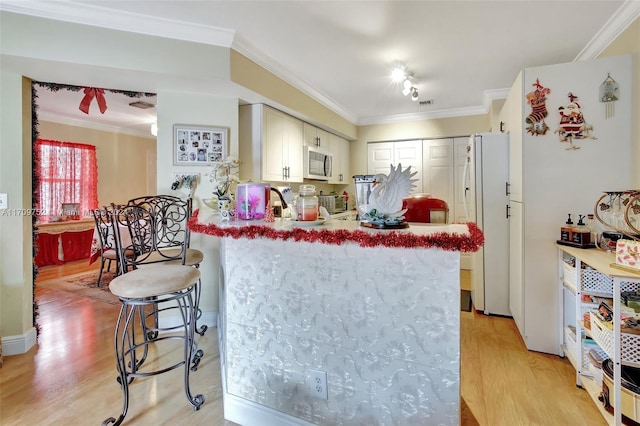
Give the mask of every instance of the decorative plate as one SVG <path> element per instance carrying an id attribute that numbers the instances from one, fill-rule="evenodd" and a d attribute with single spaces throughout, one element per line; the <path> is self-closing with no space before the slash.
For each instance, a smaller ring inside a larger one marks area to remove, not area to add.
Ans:
<path id="1" fill-rule="evenodd" d="M 323 224 L 328 220 L 325 218 L 321 217 L 314 221 L 307 221 L 289 220 L 289 221 L 293 226 L 300 227 L 309 227 L 318 226 Z"/>

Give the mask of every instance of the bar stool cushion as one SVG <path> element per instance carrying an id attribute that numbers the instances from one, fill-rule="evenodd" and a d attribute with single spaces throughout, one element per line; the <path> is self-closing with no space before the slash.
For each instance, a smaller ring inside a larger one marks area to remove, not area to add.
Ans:
<path id="1" fill-rule="evenodd" d="M 168 294 L 180 291 L 198 282 L 200 275 L 199 269 L 184 265 L 158 265 L 156 266 L 150 266 L 128 272 L 113 279 L 109 285 L 109 289 L 114 295 L 125 298 L 139 299 Z"/>
<path id="2" fill-rule="evenodd" d="M 169 258 L 179 256 L 181 249 L 175 248 L 177 249 L 161 249 L 150 254 L 146 262 L 159 262 L 163 261 L 167 264 L 180 264 L 182 263 L 181 259 L 170 260 L 168 261 L 165 259 Z M 200 264 L 203 260 L 204 256 L 200 250 L 188 248 L 186 255 L 185 265 L 192 266 Z"/>

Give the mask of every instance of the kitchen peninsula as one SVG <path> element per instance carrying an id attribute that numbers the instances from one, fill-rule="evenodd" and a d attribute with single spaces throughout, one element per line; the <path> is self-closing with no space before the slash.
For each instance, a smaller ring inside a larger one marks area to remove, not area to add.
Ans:
<path id="1" fill-rule="evenodd" d="M 401 230 L 376 230 L 360 227 L 357 221 L 331 221 L 315 227 L 299 227 L 282 218 L 270 223 L 259 221 L 222 221 L 216 214 L 200 218 L 197 211 L 188 226 L 192 231 L 221 238 L 220 313 L 219 333 L 224 395 L 225 419 L 244 425 L 371 424 L 435 424 L 458 425 L 460 420 L 460 323 L 459 252 L 475 252 L 483 242 L 483 234 L 473 223 L 448 225 L 416 224 Z"/>

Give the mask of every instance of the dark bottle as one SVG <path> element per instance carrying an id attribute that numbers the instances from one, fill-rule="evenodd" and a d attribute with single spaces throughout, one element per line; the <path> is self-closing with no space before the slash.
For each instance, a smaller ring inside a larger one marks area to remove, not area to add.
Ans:
<path id="1" fill-rule="evenodd" d="M 571 214 L 568 214 L 568 218 L 564 225 L 561 228 L 561 240 L 563 241 L 572 242 L 573 232 L 573 226 L 574 224 L 571 218 Z"/>

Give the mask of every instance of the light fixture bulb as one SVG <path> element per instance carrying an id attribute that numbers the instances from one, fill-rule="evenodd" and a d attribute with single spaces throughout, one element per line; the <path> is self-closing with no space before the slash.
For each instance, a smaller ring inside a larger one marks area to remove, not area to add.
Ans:
<path id="1" fill-rule="evenodd" d="M 400 82 L 406 78 L 405 70 L 401 67 L 397 67 L 393 69 L 391 76 L 392 80 L 396 82 Z"/>
<path id="2" fill-rule="evenodd" d="M 417 90 L 414 86 L 412 89 L 411 101 L 417 101 L 419 95 Z"/>
<path id="3" fill-rule="evenodd" d="M 412 83 L 409 77 L 408 77 L 404 80 L 403 85 L 404 89 L 406 90 L 410 90 L 412 86 Z"/>
<path id="4" fill-rule="evenodd" d="M 405 96 L 409 95 L 412 92 L 411 87 L 407 88 L 406 86 L 402 91 L 402 94 Z"/>

